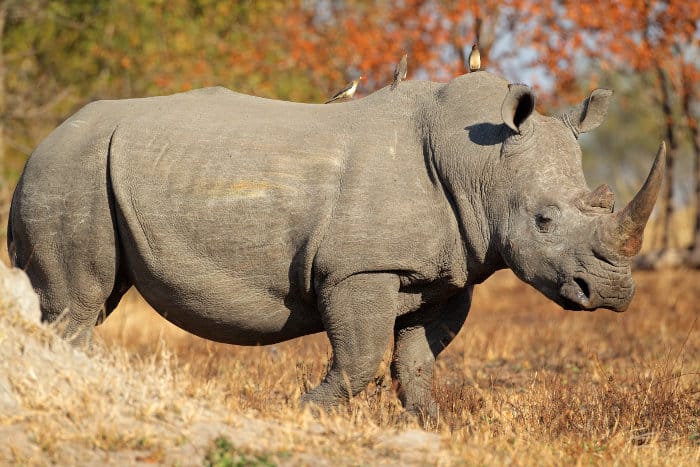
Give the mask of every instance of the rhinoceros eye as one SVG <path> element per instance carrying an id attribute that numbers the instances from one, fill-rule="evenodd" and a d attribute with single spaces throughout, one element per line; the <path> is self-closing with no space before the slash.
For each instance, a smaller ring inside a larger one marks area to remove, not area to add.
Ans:
<path id="1" fill-rule="evenodd" d="M 554 226 L 554 220 L 558 215 L 560 211 L 557 207 L 553 206 L 548 206 L 542 210 L 535 215 L 535 222 L 537 229 L 541 232 L 547 232 L 551 231 Z"/>
<path id="2" fill-rule="evenodd" d="M 551 226 L 552 222 L 551 218 L 544 214 L 537 214 L 535 217 L 536 224 L 539 230 L 542 231 L 548 231 Z"/>

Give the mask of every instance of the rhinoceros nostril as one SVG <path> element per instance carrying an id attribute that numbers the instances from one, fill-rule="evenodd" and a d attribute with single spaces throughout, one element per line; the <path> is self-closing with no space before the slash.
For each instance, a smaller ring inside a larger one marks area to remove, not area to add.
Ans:
<path id="1" fill-rule="evenodd" d="M 590 289 L 588 284 L 583 278 L 577 277 L 573 279 L 575 280 L 574 281 L 581 291 L 579 292 L 584 296 L 580 298 L 582 298 L 586 301 L 590 301 Z"/>
<path id="2" fill-rule="evenodd" d="M 560 295 L 563 300 L 563 308 L 572 310 L 592 309 L 591 296 L 591 290 L 587 281 L 581 277 L 575 277 L 567 280 L 563 283 L 559 291 Z"/>

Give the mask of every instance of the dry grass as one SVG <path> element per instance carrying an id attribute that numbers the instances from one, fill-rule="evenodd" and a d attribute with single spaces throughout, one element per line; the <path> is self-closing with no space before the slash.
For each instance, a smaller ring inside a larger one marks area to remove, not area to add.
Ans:
<path id="1" fill-rule="evenodd" d="M 96 331 L 97 352 L 89 357 L 72 349 L 46 329 L 27 322 L 6 307 L 0 310 L 0 464 L 44 465 L 57 464 L 271 465 L 392 465 L 401 464 L 438 465 L 491 464 L 541 465 L 586 464 L 698 465 L 700 454 L 700 271 L 671 270 L 662 272 L 635 272 L 639 292 L 627 313 L 566 313 L 504 270 L 476 289 L 472 312 L 459 336 L 437 361 L 435 391 L 441 410 L 440 424 L 422 431 L 403 415 L 386 374 L 338 412 L 315 417 L 298 409 L 298 395 L 321 379 L 331 353 L 325 336 L 318 335 L 268 347 L 237 347 L 201 340 L 170 325 L 131 292 L 112 316 Z"/>
<path id="2" fill-rule="evenodd" d="M 637 273 L 638 293 L 630 310 L 623 314 L 601 311 L 594 313 L 566 313 L 505 271 L 477 288 L 472 313 L 460 335 L 437 362 L 435 389 L 443 416 L 437 430 L 444 442 L 434 462 L 489 464 L 548 464 L 616 463 L 621 464 L 696 465 L 700 458 L 700 277 L 697 271 L 670 271 L 659 273 Z M 126 352 L 132 366 L 147 361 L 174 374 L 187 397 L 206 400 L 231 412 L 294 425 L 300 417 L 296 401 L 303 389 L 318 382 L 326 368 L 331 351 L 324 336 L 313 336 L 275 346 L 248 348 L 218 344 L 199 339 L 167 324 L 135 295 L 129 295 L 116 313 L 97 331 L 98 339 L 112 349 Z M 335 427 L 332 443 L 343 447 L 350 459 L 379 463 L 383 452 L 372 453 L 373 458 L 363 459 L 362 443 L 369 443 L 379 431 L 406 427 L 387 376 L 355 399 L 349 406 L 322 421 L 322 425 Z M 332 448 L 326 453 L 322 442 L 316 455 L 333 458 L 339 451 Z M 163 348 L 171 358 L 162 362 Z"/>

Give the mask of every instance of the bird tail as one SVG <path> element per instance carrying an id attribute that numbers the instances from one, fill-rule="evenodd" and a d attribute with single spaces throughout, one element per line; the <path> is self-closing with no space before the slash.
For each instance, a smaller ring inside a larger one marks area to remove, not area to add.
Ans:
<path id="1" fill-rule="evenodd" d="M 394 80 L 391 85 L 390 88 L 391 91 L 395 90 L 398 85 L 398 80 Z"/>
<path id="2" fill-rule="evenodd" d="M 328 104 L 338 99 L 337 97 L 334 97 L 330 99 L 325 102 L 324 103 L 324 104 Z"/>

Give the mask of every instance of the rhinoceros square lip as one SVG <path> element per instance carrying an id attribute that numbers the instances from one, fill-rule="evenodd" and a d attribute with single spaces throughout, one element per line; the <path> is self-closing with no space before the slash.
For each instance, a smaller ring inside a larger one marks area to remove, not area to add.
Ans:
<path id="1" fill-rule="evenodd" d="M 587 311 L 591 312 L 596 309 L 587 309 L 575 302 L 565 297 L 560 296 L 556 300 L 557 304 L 559 304 L 563 308 L 568 311 Z"/>

